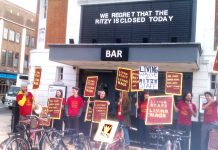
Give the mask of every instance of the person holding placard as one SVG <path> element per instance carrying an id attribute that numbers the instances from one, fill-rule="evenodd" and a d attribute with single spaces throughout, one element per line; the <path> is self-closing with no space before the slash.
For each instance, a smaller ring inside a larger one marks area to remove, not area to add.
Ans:
<path id="1" fill-rule="evenodd" d="M 70 96 L 67 100 L 66 105 L 68 108 L 68 128 L 70 128 L 75 129 L 78 134 L 79 131 L 79 117 L 81 116 L 82 110 L 84 106 L 84 101 L 78 94 L 79 88 L 77 87 L 73 87 L 72 90 L 72 96 Z"/>
<path id="2" fill-rule="evenodd" d="M 176 106 L 174 102 L 174 108 L 176 112 L 178 112 L 177 129 L 185 132 L 184 133 L 183 135 L 188 136 L 190 135 L 191 127 L 192 122 L 191 119 L 192 116 L 196 117 L 197 109 L 196 110 L 196 106 L 193 102 L 192 104 L 192 98 L 193 96 L 191 92 L 186 92 L 188 93 L 184 93 L 183 100 L 181 100 Z M 181 146 L 182 150 L 188 150 L 189 148 L 189 139 L 187 138 L 183 140 L 182 139 Z"/>
<path id="3" fill-rule="evenodd" d="M 144 143 L 145 142 L 147 146 L 149 143 L 149 130 L 148 126 L 145 125 L 145 121 L 147 106 L 149 94 L 148 92 L 143 92 L 141 100 L 139 103 L 135 103 L 136 109 L 140 109 L 138 110 L 139 112 L 139 122 L 138 120 L 139 126 L 139 133 L 140 145 L 142 149 L 144 146 L 143 142 Z"/>
<path id="4" fill-rule="evenodd" d="M 130 141 L 128 128 L 129 128 L 131 123 L 130 116 L 131 107 L 131 103 L 128 96 L 128 92 L 126 92 L 122 91 L 121 93 L 120 91 L 120 95 L 117 107 L 117 118 L 119 121 L 119 125 L 122 127 L 124 135 L 124 139 L 125 149 L 129 149 L 128 148 L 130 144 Z"/>
<path id="5" fill-rule="evenodd" d="M 208 148 L 209 132 L 213 129 L 218 128 L 218 116 L 217 111 L 218 101 L 218 97 L 217 97 L 215 101 L 213 99 L 213 95 L 209 92 L 205 92 L 204 94 L 207 102 L 202 105 L 202 109 L 204 110 L 204 120 L 202 125 L 201 134 L 201 150 L 207 150 Z M 216 83 L 216 86 L 218 86 L 218 83 Z M 218 91 L 217 90 L 217 95 L 218 95 Z"/>

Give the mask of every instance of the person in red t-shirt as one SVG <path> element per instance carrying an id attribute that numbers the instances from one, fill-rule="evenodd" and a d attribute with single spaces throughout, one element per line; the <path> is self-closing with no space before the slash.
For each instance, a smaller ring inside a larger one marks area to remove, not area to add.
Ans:
<path id="1" fill-rule="evenodd" d="M 191 118 L 192 116 L 196 117 L 197 109 L 196 110 L 196 106 L 193 102 L 192 104 L 192 98 L 193 96 L 191 92 L 186 92 L 188 93 L 185 93 L 182 101 L 180 101 L 176 106 L 174 102 L 174 108 L 176 112 L 178 112 L 177 129 L 183 131 L 184 131 L 184 135 L 190 136 L 191 126 L 192 123 Z M 181 147 L 184 150 L 188 150 L 189 148 L 189 141 L 188 139 L 184 139 L 182 142 Z"/>
<path id="2" fill-rule="evenodd" d="M 71 128 L 76 129 L 76 132 L 79 132 L 79 117 L 81 116 L 82 110 L 84 106 L 84 101 L 78 94 L 79 89 L 78 87 L 74 87 L 72 88 L 73 92 L 72 90 L 73 95 L 68 98 L 66 104 L 68 108 L 68 128 Z"/>
<path id="3" fill-rule="evenodd" d="M 142 98 L 140 102 L 135 104 L 137 110 L 138 108 L 139 110 L 139 136 L 141 148 L 145 147 L 144 146 L 144 144 L 142 143 L 146 142 L 146 147 L 149 143 L 149 127 L 145 125 L 145 121 L 147 106 L 149 94 L 148 92 L 143 92 L 143 94 Z"/>
<path id="4" fill-rule="evenodd" d="M 207 150 L 208 145 L 209 135 L 210 130 L 214 129 L 218 123 L 218 118 L 217 109 L 218 103 L 218 99 L 217 97 L 215 102 L 213 99 L 213 95 L 209 92 L 205 92 L 204 94 L 207 101 L 207 102 L 202 105 L 202 109 L 204 110 L 204 120 L 202 125 L 201 134 L 201 150 Z M 218 95 L 218 92 L 217 93 Z"/>
<path id="5" fill-rule="evenodd" d="M 19 106 L 19 120 L 21 121 L 27 119 L 27 117 L 25 116 L 30 115 L 32 114 L 32 110 L 34 99 L 33 95 L 32 94 L 32 93 L 27 91 L 27 84 L 23 84 L 21 85 L 21 89 L 18 93 L 16 97 L 16 100 Z"/>

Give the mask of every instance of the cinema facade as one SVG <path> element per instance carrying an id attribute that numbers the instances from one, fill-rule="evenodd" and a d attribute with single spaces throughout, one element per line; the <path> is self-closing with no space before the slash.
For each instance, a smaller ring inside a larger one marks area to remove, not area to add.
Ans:
<path id="1" fill-rule="evenodd" d="M 37 55 L 41 58 L 39 53 L 48 53 L 48 57 L 50 61 L 56 62 L 54 66 L 41 63 L 41 67 L 50 71 L 52 67 L 56 68 L 62 64 L 63 82 L 68 86 L 67 93 L 69 97 L 71 87 L 75 85 L 79 85 L 82 95 L 84 88 L 87 76 L 98 76 L 98 84 L 97 88 L 102 87 L 105 89 L 109 100 L 114 107 L 118 97 L 118 93 L 115 89 L 116 71 L 118 67 L 137 69 L 141 66 L 159 66 L 158 90 L 152 90 L 153 95 L 160 95 L 164 94 L 165 88 L 165 73 L 169 71 L 183 73 L 183 92 L 191 91 L 194 95 L 193 100 L 199 110 L 200 104 L 200 96 L 206 91 L 214 91 L 214 83 L 216 76 L 212 69 L 215 54 L 214 47 L 215 1 L 208 3 L 202 1 L 192 0 L 106 0 L 78 0 L 79 6 L 73 6 L 73 0 L 68 0 L 68 23 L 71 22 L 70 17 L 76 9 L 80 15 L 79 22 L 77 18 L 74 21 L 78 26 L 79 31 L 72 35 L 68 35 L 74 32 L 66 32 L 66 42 L 63 44 L 49 44 L 49 49 L 36 51 L 32 51 L 32 57 Z M 197 117 L 193 118 L 192 139 L 192 149 L 199 149 L 198 144 L 200 140 L 201 113 Z M 49 74 L 41 81 L 45 83 L 43 88 L 46 89 L 46 85 L 50 84 L 47 79 L 52 78 Z M 72 23 L 66 27 L 68 31 L 76 29 Z M 67 37 L 73 38 L 75 43 L 69 43 Z M 132 106 L 132 118 L 134 119 L 135 108 Z M 176 102 L 182 99 L 180 95 L 175 97 Z M 112 109 L 109 113 L 114 114 L 116 110 Z M 130 92 L 130 96 L 134 98 L 135 94 Z M 37 60 L 33 60 L 32 65 L 36 64 Z M 64 72 L 68 72 L 66 78 Z M 175 114 L 174 118 L 176 121 L 177 117 Z"/>

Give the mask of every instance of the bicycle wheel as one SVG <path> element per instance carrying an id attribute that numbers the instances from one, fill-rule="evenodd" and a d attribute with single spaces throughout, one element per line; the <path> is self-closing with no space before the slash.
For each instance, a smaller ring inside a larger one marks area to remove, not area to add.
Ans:
<path id="1" fill-rule="evenodd" d="M 77 140 L 80 140 L 76 142 L 79 142 L 74 144 L 75 148 L 74 146 L 75 150 L 91 150 L 92 149 L 91 144 L 88 138 L 84 138 L 83 140 L 79 139 Z"/>
<path id="2" fill-rule="evenodd" d="M 67 149 L 63 141 L 62 142 L 62 137 L 59 132 L 55 131 L 56 130 L 52 130 L 50 131 L 45 133 L 42 138 L 40 142 L 40 150 L 67 150 Z"/>
<path id="3" fill-rule="evenodd" d="M 15 136 L 11 137 L 4 141 L 3 145 L 1 145 L 1 148 L 4 150 L 29 150 L 30 148 L 29 144 L 27 140 L 20 136 Z"/>

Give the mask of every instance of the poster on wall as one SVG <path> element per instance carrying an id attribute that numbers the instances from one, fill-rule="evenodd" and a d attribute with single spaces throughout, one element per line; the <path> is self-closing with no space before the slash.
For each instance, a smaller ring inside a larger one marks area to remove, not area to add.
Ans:
<path id="1" fill-rule="evenodd" d="M 67 99 L 66 98 L 67 87 L 63 85 L 49 85 L 48 90 L 48 98 L 55 98 L 56 96 L 55 97 L 56 93 L 57 89 L 58 90 L 62 91 L 62 98 L 63 98 Z"/>
<path id="2" fill-rule="evenodd" d="M 118 67 L 116 81 L 115 89 L 118 90 L 122 91 L 126 91 L 128 92 L 130 88 L 131 83 L 130 85 L 130 83 L 131 79 L 130 81 L 131 77 L 131 69 L 124 68 Z"/>
<path id="3" fill-rule="evenodd" d="M 34 78 L 33 85 L 32 89 L 38 89 L 40 84 L 42 70 L 41 67 L 36 67 L 35 69 Z"/>
<path id="4" fill-rule="evenodd" d="M 163 96 L 151 96 L 149 97 L 147 106 L 146 115 L 145 124 L 148 125 L 157 125 L 172 124 L 173 118 L 173 106 L 174 100 L 172 95 L 165 95 Z"/>
<path id="5" fill-rule="evenodd" d="M 139 71 L 137 70 L 132 70 L 131 77 L 131 90 L 132 92 L 143 91 L 143 89 L 139 89 Z"/>
<path id="6" fill-rule="evenodd" d="M 95 97 L 96 87 L 97 86 L 98 76 L 89 76 L 88 78 L 87 76 L 84 92 L 84 97 Z"/>
<path id="7" fill-rule="evenodd" d="M 139 73 L 139 88 L 142 89 L 150 89 L 157 90 L 158 88 L 158 66 L 140 66 Z"/>
<path id="8" fill-rule="evenodd" d="M 165 94 L 180 95 L 182 95 L 182 83 L 183 75 L 182 73 L 170 72 L 166 72 L 166 76 L 165 89 Z"/>
<path id="9" fill-rule="evenodd" d="M 108 102 L 106 101 L 99 100 L 95 100 L 94 102 L 93 113 L 92 118 L 92 122 L 99 123 L 102 121 L 100 120 L 107 120 L 108 110 Z"/>

